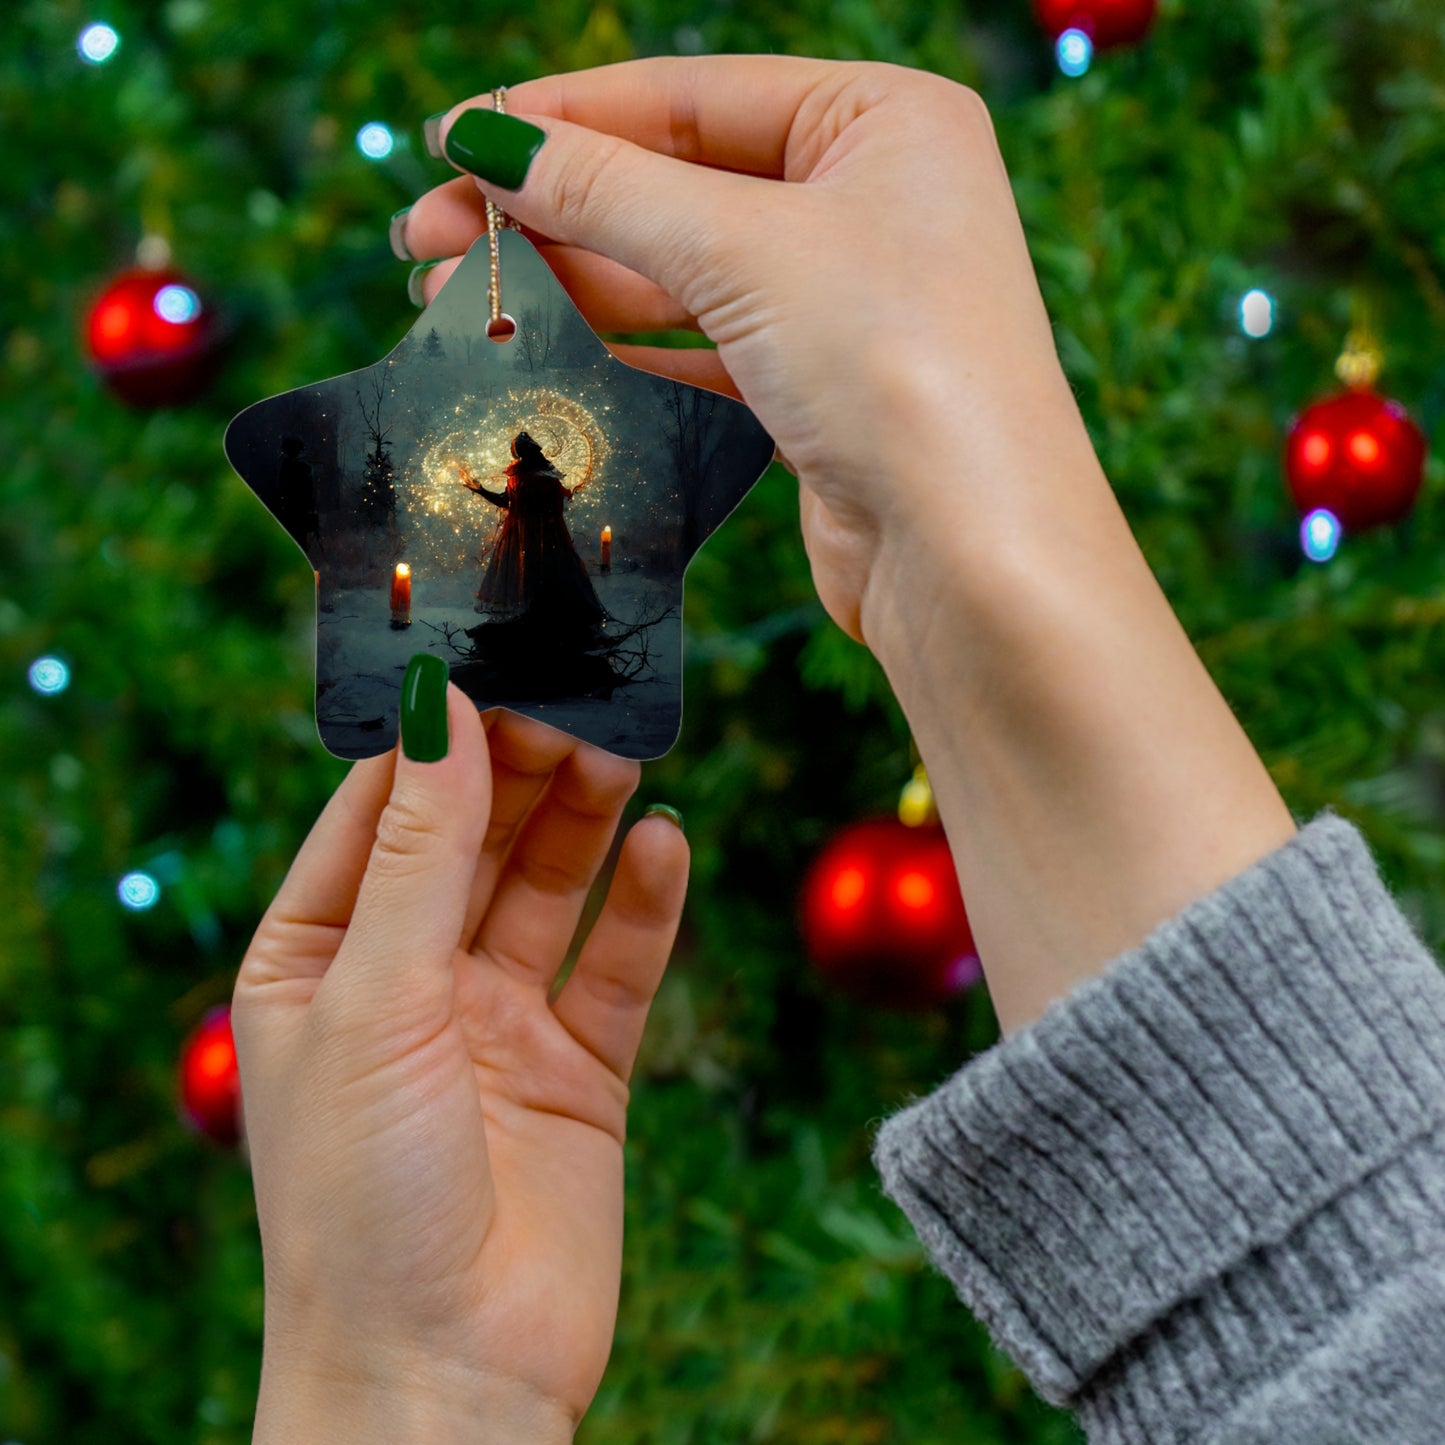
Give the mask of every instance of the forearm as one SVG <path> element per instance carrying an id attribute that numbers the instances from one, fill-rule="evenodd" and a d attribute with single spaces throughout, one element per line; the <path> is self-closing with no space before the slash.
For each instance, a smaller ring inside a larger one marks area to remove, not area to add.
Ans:
<path id="1" fill-rule="evenodd" d="M 1293 834 L 1296 826 L 1260 759 L 1203 666 L 1144 560 L 1075 415 L 1031 439 L 1010 439 L 1020 472 L 995 478 L 990 496 L 961 503 L 927 526 L 898 527 L 881 541 L 864 604 L 863 628 L 910 721 L 946 827 L 994 1005 L 1005 1033 L 1018 1028 L 1189 903 L 1258 860 Z M 931 447 L 908 462 L 942 480 L 900 478 L 900 487 L 949 486 L 946 447 Z"/>

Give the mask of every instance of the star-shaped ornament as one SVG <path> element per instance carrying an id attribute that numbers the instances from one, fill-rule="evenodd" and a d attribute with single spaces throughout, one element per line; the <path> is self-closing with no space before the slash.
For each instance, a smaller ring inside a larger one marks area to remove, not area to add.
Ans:
<path id="1" fill-rule="evenodd" d="M 625 757 L 655 760 L 671 748 L 682 725 L 682 575 L 695 552 L 766 471 L 775 445 L 750 411 L 729 397 L 630 368 L 608 352 L 529 241 L 513 229 L 482 236 L 395 350 L 371 367 L 259 402 L 233 418 L 223 444 L 232 466 L 311 559 L 318 586 L 316 713 L 319 736 L 330 753 L 352 760 L 388 751 L 397 738 L 400 685 L 411 654 L 424 649 L 448 659 L 451 677 L 481 709 L 500 705 L 537 718 Z M 498 293 L 489 241 L 497 243 Z"/>

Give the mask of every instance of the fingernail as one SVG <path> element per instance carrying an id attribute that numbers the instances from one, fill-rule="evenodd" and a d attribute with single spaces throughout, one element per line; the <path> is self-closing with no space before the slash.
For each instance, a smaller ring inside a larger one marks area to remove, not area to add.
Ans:
<path id="1" fill-rule="evenodd" d="M 416 259 L 407 248 L 405 240 L 406 219 L 412 207 L 406 206 L 395 212 L 389 220 L 389 242 L 394 255 L 401 261 L 412 261 Z"/>
<path id="2" fill-rule="evenodd" d="M 408 759 L 423 762 L 437 761 L 446 756 L 449 744 L 447 706 L 448 665 L 444 659 L 434 654 L 418 653 L 411 658 L 402 684 L 400 718 L 402 749 Z"/>
<path id="3" fill-rule="evenodd" d="M 660 803 L 653 803 L 646 808 L 644 816 L 649 817 L 655 815 L 664 816 L 677 826 L 678 830 L 685 833 L 683 818 L 680 812 L 676 808 Z"/>
<path id="4" fill-rule="evenodd" d="M 410 300 L 416 307 L 421 308 L 426 305 L 426 298 L 422 286 L 422 277 L 426 271 L 440 263 L 436 260 L 431 260 L 415 266 L 409 275 L 407 283 L 407 293 Z"/>
<path id="5" fill-rule="evenodd" d="M 472 108 L 463 112 L 448 130 L 445 145 L 446 158 L 459 167 L 505 189 L 516 190 L 522 186 L 532 161 L 547 136 L 541 128 L 515 117 L 486 108 Z"/>
<path id="6" fill-rule="evenodd" d="M 440 124 L 447 112 L 443 111 L 427 117 L 423 122 L 423 134 L 425 146 L 429 154 L 436 159 L 444 159 L 440 138 Z"/>

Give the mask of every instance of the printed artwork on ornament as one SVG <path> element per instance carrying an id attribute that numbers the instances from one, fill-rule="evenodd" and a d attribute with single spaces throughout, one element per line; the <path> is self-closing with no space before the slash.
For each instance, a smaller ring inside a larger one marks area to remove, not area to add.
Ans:
<path id="1" fill-rule="evenodd" d="M 621 755 L 646 761 L 667 752 L 682 723 L 682 577 L 690 558 L 766 470 L 774 445 L 749 409 L 725 396 L 631 368 L 608 353 L 529 241 L 511 229 L 499 234 L 502 308 L 515 329 L 505 342 L 488 336 L 490 260 L 486 236 L 477 242 L 398 347 L 374 366 L 259 402 L 232 420 L 223 443 L 230 463 L 308 556 L 318 579 L 316 726 L 329 752 L 352 760 L 385 752 L 397 741 L 400 686 L 410 655 L 424 649 L 447 659 L 451 677 L 481 709 L 499 705 L 532 715 Z"/>

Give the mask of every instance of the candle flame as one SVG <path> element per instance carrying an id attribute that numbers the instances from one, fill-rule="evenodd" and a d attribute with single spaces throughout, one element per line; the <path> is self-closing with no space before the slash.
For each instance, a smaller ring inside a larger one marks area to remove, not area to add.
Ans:
<path id="1" fill-rule="evenodd" d="M 396 564 L 395 572 L 397 577 L 409 577 L 411 572 L 409 564 L 403 563 Z"/>

